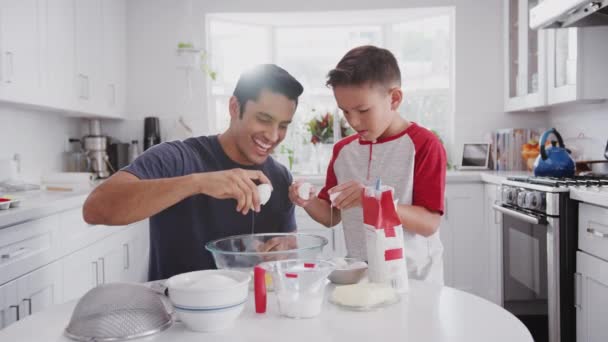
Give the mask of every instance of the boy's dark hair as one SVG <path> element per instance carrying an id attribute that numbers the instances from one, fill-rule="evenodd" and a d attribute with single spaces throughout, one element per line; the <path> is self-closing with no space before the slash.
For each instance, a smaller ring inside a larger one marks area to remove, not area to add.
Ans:
<path id="1" fill-rule="evenodd" d="M 262 90 L 266 89 L 276 93 L 284 95 L 289 99 L 295 101 L 297 108 L 298 98 L 303 93 L 303 86 L 291 75 L 285 70 L 273 64 L 262 64 L 254 67 L 241 74 L 234 90 L 233 94 L 237 99 L 240 106 L 240 119 L 243 115 L 247 100 L 257 100 Z"/>
<path id="2" fill-rule="evenodd" d="M 328 72 L 326 85 L 331 87 L 342 86 L 349 86 L 353 85 L 358 86 L 366 83 L 377 84 L 387 86 L 394 84 L 401 85 L 401 76 L 399 67 L 396 58 L 389 50 L 369 45 L 352 48 L 338 63 L 335 68 Z"/>

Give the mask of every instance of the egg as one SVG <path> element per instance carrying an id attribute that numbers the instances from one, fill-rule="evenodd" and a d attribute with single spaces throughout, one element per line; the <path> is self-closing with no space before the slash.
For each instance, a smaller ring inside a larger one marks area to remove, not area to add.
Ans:
<path id="1" fill-rule="evenodd" d="M 342 192 L 334 192 L 336 193 L 332 193 L 329 195 L 331 203 L 333 204 L 335 200 L 341 193 Z"/>
<path id="2" fill-rule="evenodd" d="M 310 194 L 312 186 L 312 184 L 307 182 L 303 183 L 298 187 L 298 195 L 301 199 L 306 200 L 307 200 L 310 198 Z"/>
<path id="3" fill-rule="evenodd" d="M 273 190 L 271 185 L 263 183 L 264 184 L 259 184 L 257 187 L 261 205 L 265 205 L 269 200 L 271 196 L 272 190 Z"/>

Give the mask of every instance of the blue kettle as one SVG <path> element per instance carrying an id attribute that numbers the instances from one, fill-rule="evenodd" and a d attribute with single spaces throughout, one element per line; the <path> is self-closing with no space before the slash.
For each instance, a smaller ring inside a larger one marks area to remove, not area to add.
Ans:
<path id="1" fill-rule="evenodd" d="M 539 145 L 540 145 L 540 153 L 534 164 L 534 175 L 544 177 L 570 177 L 574 176 L 575 170 L 575 162 L 571 157 L 568 150 L 565 148 L 562 137 L 555 128 L 551 128 L 542 134 Z M 554 134 L 558 141 L 551 141 L 551 146 L 545 149 L 545 144 L 547 139 L 550 134 Z"/>

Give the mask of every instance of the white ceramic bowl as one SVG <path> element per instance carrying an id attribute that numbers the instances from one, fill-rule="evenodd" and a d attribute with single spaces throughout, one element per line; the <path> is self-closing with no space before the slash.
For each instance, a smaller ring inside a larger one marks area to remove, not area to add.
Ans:
<path id="1" fill-rule="evenodd" d="M 223 330 L 231 326 L 242 311 L 248 295 L 248 287 L 251 277 L 248 273 L 231 270 L 204 270 L 180 274 L 169 278 L 167 282 L 169 297 L 181 321 L 185 323 L 187 327 L 194 331 L 207 332 Z M 215 275 L 225 276 L 235 280 L 234 284 L 220 287 L 192 286 L 200 281 L 204 284 L 204 279 Z"/>

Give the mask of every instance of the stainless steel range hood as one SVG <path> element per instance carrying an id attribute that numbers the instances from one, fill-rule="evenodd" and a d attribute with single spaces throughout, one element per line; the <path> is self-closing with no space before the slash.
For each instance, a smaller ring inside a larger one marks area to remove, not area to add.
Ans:
<path id="1" fill-rule="evenodd" d="M 608 25 L 608 0 L 597 1 L 587 0 L 544 0 L 530 10 L 530 26 L 532 29 L 553 28 L 572 27 L 593 26 Z"/>

